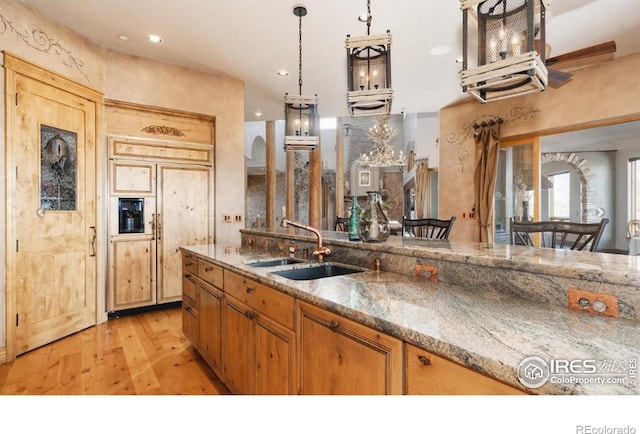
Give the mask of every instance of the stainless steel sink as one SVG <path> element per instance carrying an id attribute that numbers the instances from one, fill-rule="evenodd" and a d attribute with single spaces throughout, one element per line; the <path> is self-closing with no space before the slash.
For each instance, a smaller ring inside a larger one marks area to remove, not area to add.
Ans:
<path id="1" fill-rule="evenodd" d="M 346 267 L 327 263 L 323 263 L 314 266 L 273 272 L 274 274 L 293 280 L 310 280 L 344 275 L 361 272 L 363 271 L 359 269 Z"/>
<path id="2" fill-rule="evenodd" d="M 252 267 L 272 267 L 286 265 L 295 264 L 303 262 L 302 260 L 286 257 L 287 258 L 282 258 L 271 260 L 260 261 L 246 264 Z"/>

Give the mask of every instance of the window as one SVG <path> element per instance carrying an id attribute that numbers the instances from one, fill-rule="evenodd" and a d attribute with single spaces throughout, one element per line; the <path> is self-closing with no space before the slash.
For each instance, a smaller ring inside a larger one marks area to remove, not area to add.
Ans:
<path id="1" fill-rule="evenodd" d="M 640 220 L 640 158 L 634 158 L 629 160 L 629 212 L 630 220 Z"/>
<path id="2" fill-rule="evenodd" d="M 320 128 L 321 130 L 330 129 L 336 129 L 337 127 L 337 118 L 320 118 Z"/>
<path id="3" fill-rule="evenodd" d="M 549 175 L 549 179 L 554 186 L 549 191 L 549 215 L 551 220 L 570 220 L 570 203 L 571 199 L 570 176 L 570 172 L 563 172 Z"/>

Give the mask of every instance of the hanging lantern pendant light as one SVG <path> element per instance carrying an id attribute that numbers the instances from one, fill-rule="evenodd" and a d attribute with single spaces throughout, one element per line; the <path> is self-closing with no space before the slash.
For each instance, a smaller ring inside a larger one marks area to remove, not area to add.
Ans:
<path id="1" fill-rule="evenodd" d="M 284 97 L 285 113 L 285 132 L 284 145 L 285 151 L 312 151 L 319 143 L 319 125 L 317 108 L 318 100 L 317 95 L 311 96 L 302 95 L 302 17 L 307 15 L 307 9 L 303 6 L 295 6 L 292 13 L 299 18 L 299 78 L 298 83 L 299 87 L 299 91 L 298 95 L 290 95 L 286 92 Z"/>
<path id="2" fill-rule="evenodd" d="M 347 57 L 347 78 L 348 84 L 347 101 L 351 116 L 359 116 L 389 114 L 391 109 L 392 96 L 393 92 L 391 88 L 391 35 L 389 29 L 385 35 L 370 35 L 370 30 L 372 18 L 370 0 L 368 0 L 366 21 L 367 27 L 367 36 L 361 37 L 352 37 L 348 34 L 346 39 Z"/>
<path id="3" fill-rule="evenodd" d="M 544 91 L 548 83 L 548 73 L 545 63 L 545 53 L 536 51 L 536 40 L 543 48 L 545 44 L 545 17 L 548 0 L 460 0 L 463 17 L 463 65 L 460 75 L 462 89 L 483 103 L 533 92 Z M 477 26 L 477 42 L 473 37 L 473 26 Z M 477 65 L 470 65 L 475 57 Z"/>

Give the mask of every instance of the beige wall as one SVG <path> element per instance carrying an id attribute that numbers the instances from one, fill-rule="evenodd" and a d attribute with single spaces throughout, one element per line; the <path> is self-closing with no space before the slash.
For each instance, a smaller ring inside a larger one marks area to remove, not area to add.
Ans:
<path id="1" fill-rule="evenodd" d="M 216 116 L 215 159 L 215 199 L 216 209 L 215 223 L 216 229 L 215 242 L 222 244 L 235 244 L 240 242 L 239 230 L 245 226 L 241 223 L 222 223 L 222 214 L 243 214 L 245 206 L 244 155 L 244 84 L 240 80 L 202 73 L 166 64 L 158 63 L 141 58 L 108 51 L 105 54 L 105 80 L 104 93 L 106 98 L 211 115 Z"/>
<path id="2" fill-rule="evenodd" d="M 245 183 L 243 149 L 244 119 L 244 84 L 240 80 L 203 73 L 104 50 L 83 37 L 56 23 L 20 2 L 13 0 L 0 0 L 0 50 L 7 51 L 99 91 L 107 98 L 207 114 L 216 117 L 215 160 L 216 177 L 215 182 L 216 223 L 215 242 L 223 244 L 235 244 L 240 242 L 239 230 L 244 224 L 221 224 L 222 214 L 240 214 L 244 212 Z M 0 265 L 0 360 L 5 342 L 5 268 L 3 260 Z M 99 153 L 101 159 L 98 174 L 102 187 L 98 194 L 104 200 L 106 189 L 106 140 L 102 126 Z M 5 204 L 5 149 L 4 122 L 0 126 L 0 144 L 2 159 L 0 166 L 0 200 Z M 102 212 L 102 230 L 101 291 L 105 291 L 106 243 L 106 213 Z M 5 234 L 3 230 L 0 234 L 0 257 L 5 258 Z M 5 102 L 3 97 L 0 101 L 0 115 L 4 120 Z M 0 225 L 6 227 L 5 212 L 0 214 Z M 4 79 L 4 69 L 0 69 L 0 78 Z M 104 292 L 98 297 L 104 301 Z"/>
<path id="3" fill-rule="evenodd" d="M 640 82 L 637 78 L 637 72 L 640 67 L 640 54 L 634 54 L 616 60 L 601 63 L 573 72 L 573 79 L 558 89 L 549 88 L 543 92 L 481 104 L 474 99 L 444 108 L 440 110 L 439 164 L 439 214 L 441 218 L 457 215 L 455 227 L 450 236 L 451 240 L 478 240 L 476 220 L 462 217 L 463 213 L 468 213 L 474 204 L 473 185 L 473 176 L 475 164 L 475 148 L 472 124 L 500 115 L 506 122 L 501 127 L 502 139 L 538 134 L 547 134 L 566 128 L 576 128 L 597 122 L 619 120 L 629 117 L 640 117 Z"/>

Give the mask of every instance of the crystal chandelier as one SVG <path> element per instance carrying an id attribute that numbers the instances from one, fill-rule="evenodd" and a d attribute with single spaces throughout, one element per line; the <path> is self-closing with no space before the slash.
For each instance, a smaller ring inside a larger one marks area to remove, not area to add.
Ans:
<path id="1" fill-rule="evenodd" d="M 398 132 L 398 128 L 388 125 L 388 115 L 376 116 L 376 123 L 366 133 L 367 137 L 373 142 L 373 149 L 368 153 L 364 153 L 356 160 L 361 166 L 368 167 L 386 167 L 407 165 L 407 161 L 406 157 L 401 150 L 396 157 L 395 151 L 389 143 L 392 138 L 396 136 Z"/>

